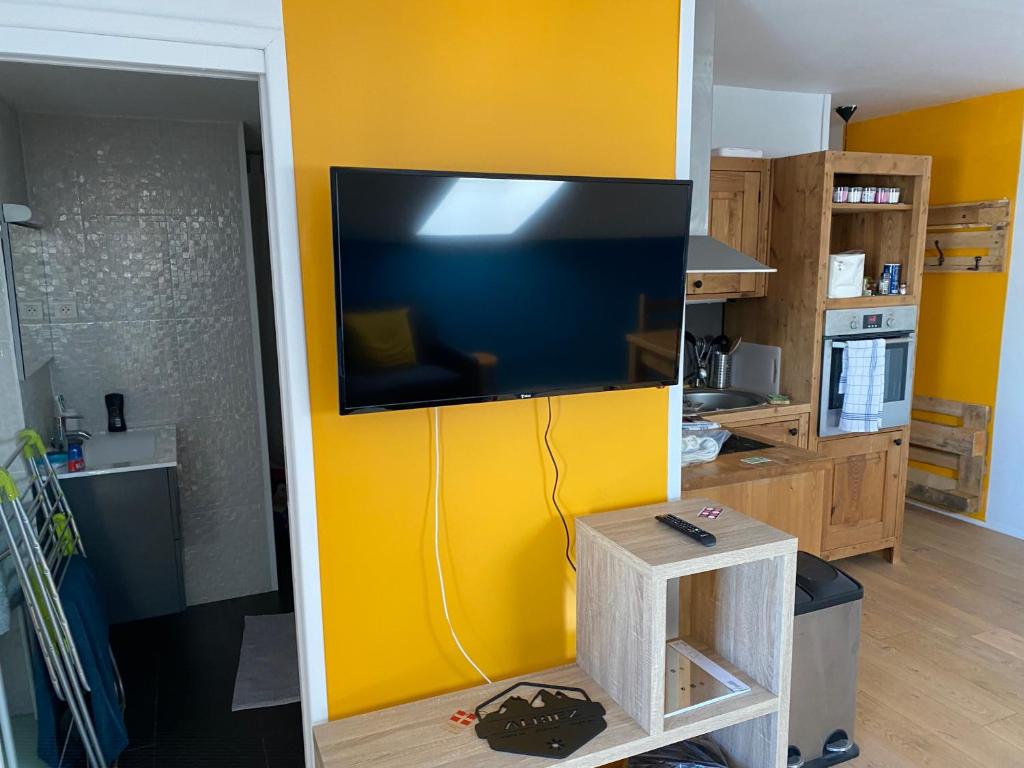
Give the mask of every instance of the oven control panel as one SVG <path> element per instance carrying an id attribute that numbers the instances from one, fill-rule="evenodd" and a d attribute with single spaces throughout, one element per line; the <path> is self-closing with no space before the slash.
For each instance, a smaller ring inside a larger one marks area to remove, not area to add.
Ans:
<path id="1" fill-rule="evenodd" d="M 912 305 L 883 308 L 829 310 L 825 312 L 825 337 L 864 335 L 887 335 L 893 333 L 905 333 L 914 331 L 917 323 L 917 308 Z"/>

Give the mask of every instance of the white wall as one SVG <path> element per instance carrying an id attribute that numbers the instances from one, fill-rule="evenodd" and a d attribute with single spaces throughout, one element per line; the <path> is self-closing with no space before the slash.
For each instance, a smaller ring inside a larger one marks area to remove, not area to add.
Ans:
<path id="1" fill-rule="evenodd" d="M 715 85 L 713 91 L 712 147 L 737 147 L 762 149 L 769 158 L 813 152 L 829 148 L 829 126 L 831 111 L 831 96 L 827 94 L 804 93 L 764 90 L 721 85 Z"/>
<path id="2" fill-rule="evenodd" d="M 1020 439 L 1024 424 L 1024 401 L 1021 383 L 1024 379 L 1024 356 L 1020 351 L 1020 341 L 1024 336 L 1024 131 L 1022 131 L 1022 150 L 1014 217 L 1015 229 L 1012 244 L 1000 357 L 992 451 L 985 523 L 994 530 L 1024 538 L 1024 472 L 1024 446 Z"/>

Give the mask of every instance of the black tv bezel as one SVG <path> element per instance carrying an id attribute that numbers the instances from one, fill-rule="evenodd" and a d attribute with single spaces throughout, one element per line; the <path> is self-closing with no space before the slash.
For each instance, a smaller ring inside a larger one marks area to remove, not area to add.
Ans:
<path id="1" fill-rule="evenodd" d="M 689 251 L 689 224 L 693 184 L 691 180 L 646 178 L 524 174 L 381 168 L 351 166 L 331 166 L 330 171 L 332 228 L 333 235 L 336 330 L 339 411 L 340 416 L 514 400 L 524 400 L 556 396 L 665 387 L 678 384 L 682 360 L 681 349 L 675 354 L 675 377 L 627 384 L 566 388 L 551 387 L 528 392 L 446 399 L 414 401 L 381 405 L 346 407 L 344 393 L 345 375 L 344 339 L 341 282 L 341 258 L 340 213 L 338 195 L 338 182 L 348 172 L 419 176 L 549 180 L 576 182 L 650 184 L 687 187 L 688 191 L 686 210 L 683 214 L 686 225 L 683 248 L 682 270 L 679 288 L 681 307 L 679 322 L 681 345 L 686 296 L 686 273 Z"/>

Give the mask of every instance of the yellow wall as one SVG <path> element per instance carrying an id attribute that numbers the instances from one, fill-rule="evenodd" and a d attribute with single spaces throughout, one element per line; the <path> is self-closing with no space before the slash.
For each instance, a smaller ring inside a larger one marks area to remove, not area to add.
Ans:
<path id="1" fill-rule="evenodd" d="M 850 124 L 847 147 L 852 150 L 932 155 L 931 205 L 1007 197 L 1013 202 L 1017 188 L 1024 109 L 1024 90 L 1017 90 Z M 1007 273 L 926 274 L 924 278 L 915 378 L 915 394 L 995 406 L 1002 326 L 1007 288 Z M 977 517 L 984 518 L 984 506 Z"/>
<path id="2" fill-rule="evenodd" d="M 336 717 L 478 682 L 451 642 L 440 608 L 431 539 L 430 415 L 422 411 L 340 417 L 338 412 L 328 167 L 339 165 L 543 173 L 672 177 L 674 162 L 678 0 L 645 0 L 641 14 L 634 3 L 612 0 L 286 0 L 284 5 L 291 97 L 313 425 L 330 716 Z M 492 677 L 523 673 L 569 658 L 574 650 L 574 581 L 562 558 L 563 532 L 546 498 L 552 477 L 541 440 L 543 402 L 512 402 L 442 409 L 445 470 L 443 496 L 447 530 L 443 545 L 453 619 L 467 648 Z M 666 488 L 667 394 L 657 390 L 570 397 L 556 401 L 553 437 L 564 470 L 561 502 L 574 514 L 661 500 Z"/>

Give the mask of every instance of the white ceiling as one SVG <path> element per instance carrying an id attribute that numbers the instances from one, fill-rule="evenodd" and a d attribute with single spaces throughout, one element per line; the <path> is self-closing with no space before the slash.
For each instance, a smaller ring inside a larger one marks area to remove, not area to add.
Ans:
<path id="1" fill-rule="evenodd" d="M 247 145 L 254 139 L 258 146 L 259 124 L 259 104 L 258 87 L 256 81 L 147 73 L 0 61 L 0 98 L 21 112 L 60 113 L 239 122 L 246 124 Z"/>
<path id="2" fill-rule="evenodd" d="M 1024 86 L 1024 0 L 716 0 L 714 83 L 758 88 L 833 94 L 832 105 L 859 104 L 855 120 Z"/>

